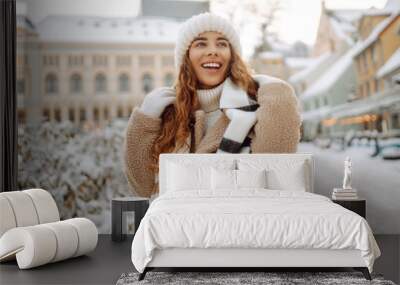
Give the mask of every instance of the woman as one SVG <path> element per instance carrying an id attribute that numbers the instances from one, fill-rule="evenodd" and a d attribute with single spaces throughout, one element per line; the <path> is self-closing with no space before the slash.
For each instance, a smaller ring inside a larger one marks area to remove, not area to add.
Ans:
<path id="1" fill-rule="evenodd" d="M 158 192 L 158 159 L 160 153 L 274 153 L 285 153 L 296 152 L 300 134 L 300 119 L 297 100 L 292 88 L 284 81 L 267 76 L 257 75 L 252 76 L 240 56 L 241 52 L 239 37 L 229 22 L 220 17 L 210 13 L 204 13 L 188 19 L 181 28 L 175 48 L 175 65 L 178 72 L 178 77 L 174 88 L 165 87 L 156 89 L 146 96 L 140 108 L 134 108 L 128 123 L 124 148 L 125 173 L 133 192 L 139 196 L 149 197 Z"/>

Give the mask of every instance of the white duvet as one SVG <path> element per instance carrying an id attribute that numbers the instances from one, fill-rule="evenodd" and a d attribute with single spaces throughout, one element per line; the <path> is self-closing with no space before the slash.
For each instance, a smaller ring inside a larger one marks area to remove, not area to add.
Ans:
<path id="1" fill-rule="evenodd" d="M 372 272 L 374 260 L 380 256 L 380 252 L 369 226 L 365 219 L 354 213 L 334 203 L 329 199 L 323 196 L 306 192 L 257 189 L 239 190 L 241 191 L 227 192 L 210 193 L 194 191 L 174 192 L 164 194 L 153 201 L 141 223 L 133 240 L 132 247 L 132 261 L 136 269 L 141 273 L 152 258 L 154 249 L 175 248 L 272 248 L 359 249 L 367 267 Z"/>

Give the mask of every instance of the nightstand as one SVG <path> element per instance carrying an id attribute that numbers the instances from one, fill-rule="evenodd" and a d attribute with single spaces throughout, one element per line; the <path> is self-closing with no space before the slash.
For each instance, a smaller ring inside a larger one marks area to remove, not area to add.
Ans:
<path id="1" fill-rule="evenodd" d="M 333 202 L 338 204 L 345 208 L 354 212 L 361 216 L 361 217 L 366 218 L 366 199 L 358 198 L 359 199 L 349 200 L 344 200 L 332 199 Z"/>
<path id="2" fill-rule="evenodd" d="M 111 203 L 111 207 L 112 213 L 111 212 L 112 234 L 112 241 L 123 241 L 126 237 L 126 229 L 127 227 L 126 214 L 131 211 L 134 216 L 134 221 L 135 227 L 134 231 L 136 232 L 142 219 L 144 216 L 149 206 L 149 199 L 140 197 L 123 197 L 119 198 L 113 198 Z"/>

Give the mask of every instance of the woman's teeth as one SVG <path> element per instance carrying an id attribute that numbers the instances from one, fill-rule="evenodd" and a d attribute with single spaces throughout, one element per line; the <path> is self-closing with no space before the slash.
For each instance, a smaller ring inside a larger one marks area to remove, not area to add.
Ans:
<path id="1" fill-rule="evenodd" d="M 219 69 L 221 66 L 221 64 L 217 63 L 203 63 L 205 64 L 200 65 L 204 68 Z"/>

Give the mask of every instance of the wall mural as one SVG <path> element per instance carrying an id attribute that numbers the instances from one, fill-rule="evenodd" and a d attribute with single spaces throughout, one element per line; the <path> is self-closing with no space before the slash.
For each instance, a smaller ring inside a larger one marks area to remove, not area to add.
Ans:
<path id="1" fill-rule="evenodd" d="M 256 96 L 255 85 L 249 84 L 247 94 L 236 90 L 231 77 L 218 81 L 223 83 L 218 92 L 225 88 L 238 91 L 237 96 L 247 104 L 237 104 L 222 96 L 219 106 L 230 106 L 225 114 L 237 127 L 228 128 L 217 147 L 211 151 L 208 145 L 195 145 L 205 152 L 249 152 L 250 141 L 255 142 L 253 152 L 270 152 L 279 146 L 279 152 L 294 152 L 297 144 L 297 132 L 300 126 L 301 138 L 297 151 L 313 153 L 316 162 L 315 193 L 331 197 L 334 188 L 342 188 L 343 162 L 348 156 L 352 162 L 351 186 L 368 201 L 368 220 L 374 232 L 384 234 L 400 234 L 400 225 L 396 222 L 399 215 L 400 135 L 400 19 L 395 1 L 388 1 L 385 7 L 373 8 L 373 14 L 365 9 L 336 10 L 323 5 L 316 8 L 315 41 L 306 43 L 299 39 L 290 45 L 283 39 L 286 35 L 270 28 L 279 26 L 279 17 L 285 17 L 285 7 L 274 7 L 268 10 L 258 7 L 263 0 L 241 6 L 242 13 L 235 13 L 240 1 L 215 1 L 195 3 L 191 12 L 179 7 L 159 16 L 151 5 L 152 1 L 142 1 L 141 16 L 82 16 L 72 12 L 59 16 L 49 10 L 46 15 L 38 16 L 38 4 L 17 0 L 17 55 L 18 145 L 18 189 L 41 188 L 49 191 L 56 200 L 62 219 L 80 216 L 88 217 L 96 223 L 100 233 L 109 233 L 111 228 L 110 203 L 112 198 L 136 195 L 147 196 L 153 194 L 156 180 L 148 179 L 147 183 L 137 184 L 137 177 L 153 177 L 147 165 L 142 167 L 135 165 L 125 173 L 126 161 L 124 154 L 128 126 L 134 127 L 127 142 L 131 154 L 141 154 L 148 146 L 148 133 L 141 126 L 128 121 L 136 107 L 140 112 L 167 121 L 173 117 L 171 94 L 182 90 L 173 87 L 178 76 L 176 68 L 190 59 L 195 73 L 200 79 L 202 71 L 221 68 L 214 63 L 196 68 L 196 55 L 185 59 L 186 44 L 180 47 L 181 55 L 175 58 L 175 45 L 181 43 L 178 32 L 183 21 L 194 14 L 211 10 L 225 17 L 239 32 L 228 37 L 230 55 L 242 56 L 256 74 L 267 75 L 282 79 L 288 83 L 287 89 L 260 88 L 268 97 Z M 257 123 L 262 124 L 275 110 L 268 109 L 272 102 L 258 98 L 282 98 L 283 94 L 288 95 L 286 109 L 273 117 L 277 124 L 292 121 L 291 137 L 283 143 L 276 131 L 272 137 L 254 136 L 255 112 L 261 110 L 263 115 Z M 164 127 L 164 140 L 158 141 L 158 152 L 173 150 L 167 135 L 171 131 L 176 132 L 175 125 Z M 255 82 L 262 87 L 268 79 L 253 74 L 246 79 L 242 77 L 235 81 L 244 83 Z M 301 114 L 291 108 L 295 94 L 299 103 Z M 201 107 L 207 95 L 198 91 Z M 184 85 L 187 90 L 194 90 L 187 80 Z M 204 36 L 209 40 L 216 35 L 209 33 Z M 180 139 L 180 148 L 185 147 L 185 141 Z M 278 1 L 271 1 L 270 5 L 280 5 Z M 192 45 L 192 51 L 202 47 Z M 205 84 L 196 89 L 208 89 Z"/>

